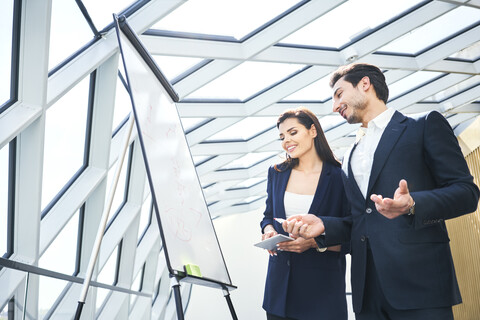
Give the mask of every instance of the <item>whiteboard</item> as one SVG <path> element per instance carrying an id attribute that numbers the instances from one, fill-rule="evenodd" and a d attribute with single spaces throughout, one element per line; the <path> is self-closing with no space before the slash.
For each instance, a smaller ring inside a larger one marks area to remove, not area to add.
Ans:
<path id="1" fill-rule="evenodd" d="M 153 60 L 134 33 L 123 18 L 118 19 L 117 34 L 133 108 L 134 115 L 151 190 L 156 214 L 163 242 L 167 264 L 171 275 L 178 275 L 184 272 L 184 265 L 193 264 L 199 266 L 202 279 L 211 280 L 224 284 L 231 285 L 231 281 L 214 228 L 190 152 L 175 102 L 178 98 L 174 90 L 160 71 Z"/>

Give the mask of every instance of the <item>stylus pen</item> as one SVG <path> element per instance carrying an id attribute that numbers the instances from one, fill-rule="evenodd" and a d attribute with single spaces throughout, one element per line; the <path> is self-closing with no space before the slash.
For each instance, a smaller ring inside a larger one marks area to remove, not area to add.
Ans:
<path id="1" fill-rule="evenodd" d="M 286 219 L 280 218 L 274 218 L 275 221 L 281 224 L 285 221 L 288 221 Z"/>

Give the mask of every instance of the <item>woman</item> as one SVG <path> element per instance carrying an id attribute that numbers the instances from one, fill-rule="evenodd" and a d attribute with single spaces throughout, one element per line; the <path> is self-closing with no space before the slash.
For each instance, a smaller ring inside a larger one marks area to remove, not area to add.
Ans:
<path id="1" fill-rule="evenodd" d="M 327 142 L 317 117 L 305 107 L 283 112 L 277 121 L 282 146 L 288 156 L 283 163 L 271 167 L 268 172 L 268 179 L 266 207 L 261 225 L 263 241 L 279 233 L 285 234 L 280 223 L 276 222 L 274 218 L 287 218 L 293 215 L 311 213 L 320 216 L 343 216 L 347 214 L 347 203 L 341 177 L 340 163 L 336 160 Z M 269 251 L 270 255 L 266 283 L 263 306 L 267 313 L 267 320 L 289 319 L 304 320 L 313 319 L 317 320 L 326 319 L 338 320 L 347 319 L 347 312 L 345 290 L 345 258 L 344 253 L 349 245 L 326 248 L 319 248 L 313 239 L 307 240 L 299 237 L 293 241 L 279 243 L 276 251 Z"/>

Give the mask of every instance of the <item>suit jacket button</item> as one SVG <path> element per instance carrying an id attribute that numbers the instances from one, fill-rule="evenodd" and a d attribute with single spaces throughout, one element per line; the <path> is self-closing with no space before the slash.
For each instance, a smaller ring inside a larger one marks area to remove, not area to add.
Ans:
<path id="1" fill-rule="evenodd" d="M 290 266 L 290 262 L 291 261 L 287 260 L 287 266 Z"/>
<path id="2" fill-rule="evenodd" d="M 371 208 L 367 208 L 366 211 L 367 214 L 369 214 L 373 211 L 372 210 Z"/>
<path id="3" fill-rule="evenodd" d="M 365 236 L 361 236 L 360 240 L 363 242 L 367 239 L 366 238 Z"/>

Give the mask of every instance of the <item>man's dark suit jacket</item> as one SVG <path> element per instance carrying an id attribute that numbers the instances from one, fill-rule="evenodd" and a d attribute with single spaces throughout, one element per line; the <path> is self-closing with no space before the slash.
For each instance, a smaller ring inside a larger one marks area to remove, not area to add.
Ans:
<path id="1" fill-rule="evenodd" d="M 323 246 L 336 244 L 351 239 L 352 268 L 351 275 L 354 312 L 361 312 L 365 284 L 367 248 L 367 241 L 371 249 L 380 283 L 388 302 L 396 309 L 410 309 L 444 307 L 462 303 L 456 278 L 445 220 L 475 211 L 478 205 L 479 191 L 472 178 L 452 129 L 444 117 L 436 111 L 417 119 L 408 118 L 396 111 L 381 138 L 375 153 L 367 193 L 367 199 L 364 198 L 353 176 L 350 165 L 348 171 L 343 173 L 345 189 L 351 206 L 351 216 L 345 220 L 322 216 L 327 234 L 316 238 L 317 242 Z M 414 216 L 404 215 L 390 220 L 377 212 L 374 202 L 369 199 L 372 193 L 392 198 L 401 179 L 406 179 L 410 193 L 416 203 Z"/>
<path id="2" fill-rule="evenodd" d="M 347 319 L 347 309 L 345 293 L 345 253 L 327 251 L 321 253 L 312 248 L 302 253 L 284 252 L 278 252 L 277 256 L 270 257 L 269 262 L 264 296 L 263 307 L 268 313 L 283 317 L 287 316 L 297 319 L 329 319 L 336 320 Z M 347 202 L 341 175 L 341 169 L 331 164 L 324 162 L 322 171 L 309 212 L 318 216 L 334 216 L 343 217 L 348 214 Z M 266 207 L 263 219 L 260 224 L 262 229 L 269 224 L 273 225 L 278 233 L 286 234 L 279 223 L 274 222 L 273 218 L 285 218 L 284 196 L 291 170 L 279 165 L 284 168 L 280 173 L 271 166 L 268 172 L 268 178 Z M 344 246 L 343 250 L 348 250 L 348 246 Z"/>

